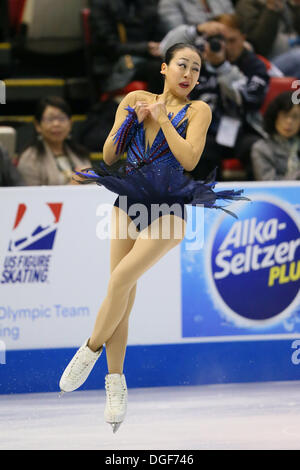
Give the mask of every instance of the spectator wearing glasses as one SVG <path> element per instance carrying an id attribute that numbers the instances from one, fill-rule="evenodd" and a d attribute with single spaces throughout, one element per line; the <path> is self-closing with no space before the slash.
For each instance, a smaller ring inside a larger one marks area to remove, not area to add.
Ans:
<path id="1" fill-rule="evenodd" d="M 71 110 L 68 104 L 60 97 L 46 97 L 38 103 L 35 115 L 35 122 L 36 136 L 34 140 L 23 152 L 20 157 L 18 168 L 24 179 L 26 184 L 31 186 L 46 185 L 60 185 L 73 184 L 72 175 L 73 171 L 90 166 L 89 156 L 87 150 L 73 141 L 70 135 L 72 126 L 71 115 Z"/>
<path id="2" fill-rule="evenodd" d="M 264 127 L 267 133 L 266 137 L 259 140 L 253 145 L 251 153 L 255 178 L 257 180 L 269 181 L 282 180 L 300 180 L 300 105 L 298 101 L 297 96 L 294 91 L 288 91 L 280 94 L 270 103 L 264 116 Z"/>

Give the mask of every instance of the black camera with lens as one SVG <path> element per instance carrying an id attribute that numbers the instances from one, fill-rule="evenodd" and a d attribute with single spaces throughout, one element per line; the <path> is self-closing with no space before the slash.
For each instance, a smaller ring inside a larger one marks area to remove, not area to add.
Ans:
<path id="1" fill-rule="evenodd" d="M 206 36 L 200 36 L 197 42 L 197 45 L 201 52 L 203 52 L 205 48 L 205 43 L 208 43 L 211 51 L 214 53 L 216 53 L 220 52 L 222 48 L 222 44 L 225 40 L 224 36 L 220 34 L 216 34 L 218 35 Z"/>
<path id="2" fill-rule="evenodd" d="M 212 52 L 217 53 L 221 51 L 222 47 L 222 43 L 223 43 L 225 39 L 223 35 L 219 34 L 220 35 L 215 35 L 207 37 L 206 40 Z"/>

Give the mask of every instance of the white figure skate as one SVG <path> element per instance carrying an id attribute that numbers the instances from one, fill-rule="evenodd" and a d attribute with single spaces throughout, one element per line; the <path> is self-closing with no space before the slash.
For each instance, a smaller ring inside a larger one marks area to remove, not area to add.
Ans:
<path id="1" fill-rule="evenodd" d="M 68 365 L 63 373 L 59 383 L 59 386 L 61 390 L 60 396 L 65 392 L 70 392 L 75 390 L 79 388 L 86 380 L 96 362 L 102 353 L 103 347 L 101 347 L 98 351 L 94 352 L 87 346 L 88 340 L 86 340 L 84 344 L 80 347 Z"/>
<path id="2" fill-rule="evenodd" d="M 114 434 L 118 430 L 125 417 L 127 409 L 127 387 L 125 377 L 124 375 L 116 374 L 107 374 L 105 378 L 106 400 L 106 405 L 104 414 L 105 420 L 107 423 L 111 424 Z"/>

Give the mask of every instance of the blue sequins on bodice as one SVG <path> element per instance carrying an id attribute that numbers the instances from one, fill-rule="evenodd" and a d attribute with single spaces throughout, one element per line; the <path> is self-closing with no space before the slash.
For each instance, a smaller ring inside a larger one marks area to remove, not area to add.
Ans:
<path id="1" fill-rule="evenodd" d="M 132 165 L 136 168 L 146 163 L 156 165 L 170 166 L 183 171 L 183 168 L 174 156 L 171 151 L 161 128 L 159 130 L 151 146 L 146 146 L 145 131 L 143 123 L 138 124 L 137 129 L 127 149 L 127 161 L 129 164 L 126 170 L 128 174 L 133 170 Z M 176 129 L 179 135 L 185 138 L 188 119 L 183 119 L 186 115 L 187 110 L 191 104 L 186 104 L 174 117 L 174 113 L 169 113 L 168 116 L 172 124 Z"/>

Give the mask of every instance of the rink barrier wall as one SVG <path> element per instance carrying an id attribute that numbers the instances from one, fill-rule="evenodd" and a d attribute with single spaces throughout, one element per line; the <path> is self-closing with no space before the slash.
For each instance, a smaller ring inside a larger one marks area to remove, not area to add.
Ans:
<path id="1" fill-rule="evenodd" d="M 299 380 L 300 376 L 300 365 L 296 359 L 293 341 L 289 340 L 228 342 L 224 343 L 189 343 L 181 344 L 128 346 L 124 371 L 127 380 L 128 388 L 201 385 L 212 384 Z M 0 394 L 55 392 L 59 391 L 58 383 L 63 370 L 76 351 L 74 347 L 57 349 L 6 351 L 6 364 L 0 364 Z M 95 366 L 87 380 L 80 390 L 95 390 L 104 388 L 104 377 L 107 372 L 105 352 Z"/>
<path id="2" fill-rule="evenodd" d="M 131 314 L 127 351 L 124 370 L 130 388 L 249 382 L 300 380 L 300 182 L 242 183 L 252 204 L 236 203 L 234 210 L 238 219 L 213 211 L 189 207 L 187 233 L 184 241 L 168 253 L 154 266 L 143 275 Z M 103 220 L 110 220 L 110 214 L 115 195 L 103 187 L 40 187 L 0 188 L 0 215 L 2 221 L 0 243 L 0 394 L 56 392 L 61 374 L 79 346 L 91 333 L 101 300 L 106 297 L 109 274 L 109 237 L 100 237 L 103 233 Z M 254 251 L 253 244 L 261 252 L 270 254 L 269 245 L 276 248 L 278 266 L 265 267 L 250 264 Z M 105 358 L 101 357 L 83 389 L 100 389 L 104 387 L 104 376 L 107 372 Z M 196 222 L 197 249 L 189 250 L 194 229 L 190 216 L 194 212 Z M 294 247 L 293 258 L 285 261 L 287 247 Z M 217 186 L 223 190 L 232 186 L 225 183 Z M 277 276 L 270 277 L 272 268 L 278 269 Z M 239 264 L 244 252 L 243 270 Z M 229 266 L 227 274 L 223 272 Z"/>

